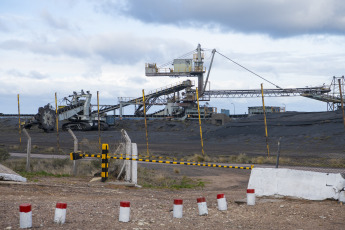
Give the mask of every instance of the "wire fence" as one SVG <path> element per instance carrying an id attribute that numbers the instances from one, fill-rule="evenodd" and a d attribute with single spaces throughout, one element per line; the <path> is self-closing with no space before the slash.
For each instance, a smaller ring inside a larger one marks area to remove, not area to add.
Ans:
<path id="1" fill-rule="evenodd" d="M 183 162 L 202 162 L 233 165 L 261 167 L 275 167 L 331 173 L 345 173 L 345 134 L 342 122 L 341 113 L 335 112 L 322 114 L 318 113 L 304 113 L 305 120 L 298 119 L 294 116 L 302 115 L 302 113 L 293 114 L 289 113 L 268 116 L 267 120 L 268 126 L 268 132 L 269 154 L 266 148 L 262 116 L 258 115 L 229 122 L 222 126 L 218 126 L 202 121 L 205 152 L 203 156 L 201 150 L 198 123 L 194 121 L 173 121 L 149 120 L 148 129 L 150 156 L 146 152 L 145 127 L 142 120 L 135 120 L 118 121 L 115 127 L 107 131 L 102 131 L 101 136 L 102 143 L 108 143 L 110 148 L 110 155 L 122 157 L 118 146 L 123 142 L 119 129 L 126 128 L 134 143 L 138 143 L 139 151 L 139 158 L 153 160 L 163 160 Z M 59 132 L 59 149 L 56 132 L 46 133 L 35 128 L 29 131 L 32 138 L 32 153 L 56 154 L 67 155 L 73 151 L 73 140 L 68 132 Z M 11 152 L 26 152 L 26 137 L 21 133 L 21 144 L 17 120 L 13 118 L 2 118 L 0 123 L 1 135 L 0 148 L 5 148 Z M 97 130 L 89 132 L 76 132 L 79 144 L 79 150 L 88 154 L 96 154 L 100 153 Z"/>

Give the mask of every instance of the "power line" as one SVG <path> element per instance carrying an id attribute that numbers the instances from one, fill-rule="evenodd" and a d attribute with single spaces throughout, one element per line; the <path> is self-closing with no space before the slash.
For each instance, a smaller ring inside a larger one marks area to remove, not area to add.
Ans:
<path id="1" fill-rule="evenodd" d="M 252 71 L 238 63 L 233 60 L 222 54 L 217 51 L 215 51 L 219 54 L 230 61 L 246 70 L 251 73 L 262 79 L 267 82 L 271 84 L 280 89 L 282 89 L 282 88 L 268 80 L 256 73 Z"/>

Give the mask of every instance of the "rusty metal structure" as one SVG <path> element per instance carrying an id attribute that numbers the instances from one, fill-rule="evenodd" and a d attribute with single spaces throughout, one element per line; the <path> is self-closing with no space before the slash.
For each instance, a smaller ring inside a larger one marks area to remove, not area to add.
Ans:
<path id="1" fill-rule="evenodd" d="M 215 54 L 217 53 L 221 56 L 225 58 L 267 82 L 275 86 L 276 88 L 263 90 L 265 97 L 277 97 L 300 96 L 322 101 L 327 102 L 327 106 L 328 110 L 333 110 L 337 109 L 340 103 L 340 99 L 338 94 L 339 90 L 336 89 L 336 78 L 333 79 L 331 86 L 327 86 L 325 85 L 317 87 L 293 88 L 283 88 L 271 82 L 236 62 L 224 55 L 213 49 L 211 53 L 211 60 L 207 71 L 204 62 L 204 51 L 199 43 L 196 50 L 195 50 L 186 54 L 189 55 L 193 55 L 193 58 L 177 59 L 158 67 L 156 63 L 146 63 L 145 68 L 145 75 L 149 77 L 185 77 L 189 78 L 193 77 L 197 77 L 198 81 L 198 92 L 200 101 L 209 101 L 213 98 L 252 98 L 261 97 L 261 89 L 247 90 L 246 89 L 240 90 L 206 90 Z M 186 100 L 192 105 L 196 98 L 195 90 L 190 90 L 187 96 L 194 100 Z M 207 72 L 206 81 L 204 83 L 204 76 Z M 341 78 L 344 85 L 344 77 Z M 163 104 L 168 104 L 166 100 Z M 168 64 L 173 65 L 168 67 Z M 183 105 L 187 108 L 189 106 Z M 184 58 L 187 55 L 183 55 Z"/>

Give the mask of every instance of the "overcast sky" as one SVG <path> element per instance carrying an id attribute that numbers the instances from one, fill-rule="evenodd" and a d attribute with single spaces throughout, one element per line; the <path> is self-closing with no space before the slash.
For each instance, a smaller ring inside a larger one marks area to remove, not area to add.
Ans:
<path id="1" fill-rule="evenodd" d="M 93 101 L 95 105 L 96 92 L 100 91 L 100 104 L 117 104 L 117 97 L 139 97 L 143 88 L 147 91 L 186 79 L 165 77 L 153 78 L 145 77 L 145 62 L 156 62 L 159 66 L 195 49 L 199 43 L 205 50 L 205 61 L 207 67 L 210 60 L 210 50 L 214 48 L 218 51 L 283 88 L 328 85 L 334 76 L 341 77 L 345 72 L 345 0 L 250 0 L 246 1 L 234 0 L 140 0 L 32 0 L 28 1 L 12 0 L 0 0 L 0 113 L 17 113 L 17 94 L 20 94 L 21 112 L 27 114 L 36 113 L 39 107 L 49 103 L 54 104 L 54 95 L 57 91 L 59 100 L 81 89 L 88 90 L 93 94 Z M 216 54 L 210 77 L 211 89 L 258 89 L 263 82 L 266 89 L 274 87 Z M 300 97 L 280 98 L 266 98 L 266 105 L 277 106 L 285 106 L 290 111 L 326 111 L 326 103 Z M 247 112 L 247 106 L 261 105 L 261 98 L 254 99 L 225 99 L 211 100 L 210 105 L 231 110 L 231 114 Z"/>

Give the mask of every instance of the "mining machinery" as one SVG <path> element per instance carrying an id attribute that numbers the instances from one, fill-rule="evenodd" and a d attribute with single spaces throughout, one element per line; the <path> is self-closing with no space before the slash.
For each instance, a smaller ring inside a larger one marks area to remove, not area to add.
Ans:
<path id="1" fill-rule="evenodd" d="M 243 66 L 217 51 L 216 49 L 212 49 L 211 54 L 211 60 L 208 69 L 207 74 L 204 65 L 204 51 L 199 43 L 196 49 L 181 57 L 186 57 L 193 53 L 193 58 L 176 59 L 158 67 L 156 63 L 146 63 L 145 68 L 145 76 L 150 77 L 197 77 L 198 81 L 197 85 L 198 87 L 198 91 L 199 101 L 210 101 L 211 98 L 248 98 L 261 97 L 263 93 L 266 97 L 278 97 L 297 96 L 301 96 L 313 99 L 324 101 L 330 104 L 329 107 L 333 106 L 334 111 L 334 103 L 339 103 L 340 98 L 333 95 L 329 95 L 331 91 L 330 87 L 325 85 L 317 87 L 293 88 L 283 88 L 273 83 Z M 272 89 L 264 89 L 263 92 L 259 89 L 249 90 L 210 90 L 208 84 L 213 61 L 216 53 L 233 63 L 239 66 L 254 75 L 276 87 Z M 196 98 L 196 90 L 190 89 L 188 95 L 189 98 L 193 98 L 193 100 L 189 100 L 181 99 L 185 108 L 185 111 L 193 111 Z M 186 101 L 190 104 L 190 106 L 186 105 Z M 204 82 L 204 75 L 206 75 L 206 79 Z M 343 86 L 345 81 L 342 78 Z M 172 67 L 168 67 L 168 65 L 172 65 Z"/>
<path id="2" fill-rule="evenodd" d="M 31 126 L 36 125 L 41 129 L 47 132 L 53 131 L 56 125 L 56 120 L 60 121 L 64 121 L 62 128 L 64 131 L 69 129 L 74 130 L 86 131 L 98 128 L 98 121 L 100 121 L 100 129 L 104 130 L 108 129 L 108 125 L 106 122 L 106 114 L 103 113 L 98 115 L 97 111 L 91 111 L 91 102 L 92 94 L 88 91 L 85 93 L 82 89 L 80 93 L 74 92 L 69 97 L 65 97 L 63 101 L 66 101 L 67 106 L 61 106 L 57 109 L 54 109 L 49 103 L 45 106 L 38 109 L 38 113 L 34 116 L 35 117 L 23 126 L 26 128 L 31 128 Z"/>

